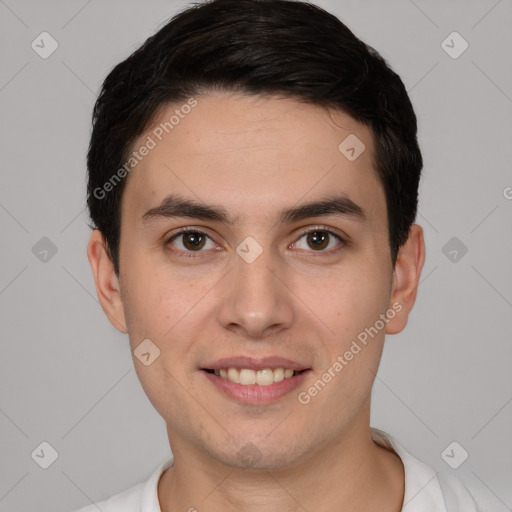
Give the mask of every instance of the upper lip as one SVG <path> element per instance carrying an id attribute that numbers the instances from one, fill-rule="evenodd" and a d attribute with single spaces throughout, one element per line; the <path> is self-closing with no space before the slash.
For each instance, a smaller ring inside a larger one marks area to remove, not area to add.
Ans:
<path id="1" fill-rule="evenodd" d="M 236 356 L 234 357 L 222 358 L 207 364 L 202 367 L 203 369 L 218 370 L 232 367 L 234 368 L 258 370 L 265 369 L 274 369 L 278 368 L 291 369 L 295 371 L 301 371 L 309 368 L 308 367 L 295 361 L 289 359 L 276 356 L 263 357 L 257 358 L 245 356 Z"/>

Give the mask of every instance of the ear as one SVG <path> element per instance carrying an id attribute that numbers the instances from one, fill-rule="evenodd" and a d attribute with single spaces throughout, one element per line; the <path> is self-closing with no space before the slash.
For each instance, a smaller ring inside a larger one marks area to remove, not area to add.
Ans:
<path id="1" fill-rule="evenodd" d="M 406 326 L 409 314 L 413 307 L 417 293 L 419 281 L 425 258 L 425 247 L 422 227 L 417 224 L 412 224 L 407 241 L 399 250 L 393 273 L 393 289 L 389 307 L 398 313 L 387 323 L 386 330 L 386 334 L 395 334 L 401 332 Z"/>
<path id="2" fill-rule="evenodd" d="M 97 295 L 103 310 L 114 327 L 123 333 L 128 333 L 120 289 L 120 284 L 114 269 L 107 243 L 102 234 L 99 230 L 94 230 L 90 238 L 87 251 L 88 258 L 93 272 L 96 287 Z"/>

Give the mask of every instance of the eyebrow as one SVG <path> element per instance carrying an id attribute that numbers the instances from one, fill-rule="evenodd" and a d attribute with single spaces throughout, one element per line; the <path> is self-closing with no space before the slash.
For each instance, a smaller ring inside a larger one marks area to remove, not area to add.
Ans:
<path id="1" fill-rule="evenodd" d="M 175 195 L 169 195 L 160 204 L 144 213 L 142 217 L 143 224 L 148 224 L 152 219 L 169 218 L 191 218 L 203 220 L 217 221 L 228 224 L 234 224 L 237 219 L 231 218 L 227 210 L 220 206 L 208 205 Z M 348 197 L 341 195 L 307 203 L 281 211 L 279 216 L 281 223 L 298 221 L 311 217 L 334 215 L 346 216 L 362 222 L 367 220 L 364 210 Z"/>

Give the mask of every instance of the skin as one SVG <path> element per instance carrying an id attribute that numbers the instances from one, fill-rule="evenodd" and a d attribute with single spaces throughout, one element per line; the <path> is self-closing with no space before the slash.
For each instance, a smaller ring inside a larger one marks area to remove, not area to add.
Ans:
<path id="1" fill-rule="evenodd" d="M 214 93 L 197 98 L 198 104 L 131 172 L 123 194 L 120 252 L 120 279 L 116 276 L 100 231 L 93 232 L 87 249 L 101 305 L 114 327 L 129 336 L 132 351 L 147 337 L 160 348 L 160 356 L 148 367 L 134 357 L 136 371 L 148 398 L 166 422 L 175 462 L 160 478 L 158 492 L 162 510 L 257 511 L 338 510 L 396 512 L 401 510 L 404 492 L 404 470 L 399 457 L 374 443 L 369 434 L 371 390 L 381 357 L 385 334 L 402 332 L 415 300 L 425 252 L 422 228 L 415 223 L 394 267 L 390 259 L 385 193 L 372 165 L 374 148 L 371 130 L 343 113 L 282 98 Z M 244 405 L 222 394 L 199 370 L 208 362 L 234 355 L 287 357 L 312 369 L 301 388 L 268 405 Z M 141 216 L 171 193 L 200 202 L 224 207 L 237 222 L 229 223 L 188 218 L 157 218 L 144 225 Z M 402 310 L 305 406 L 298 401 L 297 392 L 309 389 L 361 333 L 395 304 L 401 304 Z M 333 195 L 346 195 L 365 211 L 366 221 L 351 216 L 331 214 L 280 224 L 280 210 Z M 349 161 L 337 147 L 352 132 L 367 146 L 355 161 Z M 186 236 L 168 240 L 183 227 L 194 227 L 208 236 L 198 258 Z M 246 263 L 235 250 L 247 236 L 253 237 L 264 251 L 253 263 Z M 330 237 L 328 246 L 319 249 L 303 231 L 312 228 L 345 236 L 346 244 Z M 154 127 L 171 116 L 177 105 L 164 108 L 150 129 L 133 145 L 138 148 Z M 259 455 L 250 463 L 236 454 L 250 442 Z"/>

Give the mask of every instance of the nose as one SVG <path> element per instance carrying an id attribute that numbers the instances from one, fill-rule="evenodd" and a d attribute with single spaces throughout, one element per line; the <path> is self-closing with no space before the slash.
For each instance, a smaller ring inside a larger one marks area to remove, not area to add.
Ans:
<path id="1" fill-rule="evenodd" d="M 283 271 L 279 271 L 279 265 L 273 264 L 270 250 L 265 250 L 256 260 L 249 263 L 235 253 L 234 258 L 234 267 L 227 277 L 224 294 L 217 312 L 217 319 L 224 328 L 244 337 L 263 339 L 275 335 L 291 326 L 294 318 L 294 311 L 292 305 L 292 299 L 293 295 L 285 283 L 285 276 Z"/>

